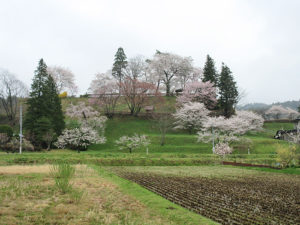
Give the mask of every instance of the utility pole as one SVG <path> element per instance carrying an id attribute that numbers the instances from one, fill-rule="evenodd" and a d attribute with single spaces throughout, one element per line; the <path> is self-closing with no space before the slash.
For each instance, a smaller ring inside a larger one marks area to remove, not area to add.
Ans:
<path id="1" fill-rule="evenodd" d="M 22 154 L 22 136 L 23 138 L 22 129 L 22 106 L 20 103 L 20 119 L 19 117 L 20 125 L 20 131 L 19 135 L 20 139 L 20 144 L 19 153 Z"/>
<path id="2" fill-rule="evenodd" d="M 215 152 L 215 132 L 213 126 L 212 128 L 212 143 L 213 147 L 212 150 L 214 154 Z"/>

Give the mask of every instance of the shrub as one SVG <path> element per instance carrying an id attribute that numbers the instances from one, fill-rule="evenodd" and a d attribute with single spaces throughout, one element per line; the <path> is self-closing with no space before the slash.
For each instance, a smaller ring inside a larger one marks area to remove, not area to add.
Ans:
<path id="1" fill-rule="evenodd" d="M 65 91 L 60 94 L 59 95 L 60 98 L 66 98 L 68 95 L 66 91 Z"/>
<path id="2" fill-rule="evenodd" d="M 13 137 L 10 141 L 5 144 L 2 145 L 2 148 L 7 152 L 11 152 L 13 153 L 19 151 L 20 145 L 19 139 L 15 137 Z M 34 147 L 27 139 L 23 138 L 22 141 L 22 150 L 27 151 L 34 151 Z"/>
<path id="3" fill-rule="evenodd" d="M 279 165 L 283 168 L 285 168 L 296 164 L 297 157 L 296 150 L 296 146 L 291 146 L 287 147 L 280 145 L 278 145 L 277 148 L 277 162 L 281 164 Z"/>
<path id="4" fill-rule="evenodd" d="M 66 162 L 60 162 L 60 163 L 52 165 L 51 170 L 51 174 L 53 177 L 54 178 L 56 187 L 63 193 L 66 193 L 72 190 L 72 185 L 70 182 L 70 181 L 73 176 L 75 172 L 75 168 L 68 163 Z"/>
<path id="5" fill-rule="evenodd" d="M 5 133 L 0 133 L 0 147 L 4 144 L 6 144 L 9 140 L 9 138 L 7 134 Z"/>
<path id="6" fill-rule="evenodd" d="M 4 133 L 7 134 L 7 135 L 10 139 L 13 135 L 13 129 L 8 125 L 0 125 L 0 133 Z"/>

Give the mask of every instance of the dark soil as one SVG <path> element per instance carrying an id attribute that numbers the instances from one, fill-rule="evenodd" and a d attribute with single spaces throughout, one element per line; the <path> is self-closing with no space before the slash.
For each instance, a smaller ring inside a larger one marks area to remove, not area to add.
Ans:
<path id="1" fill-rule="evenodd" d="M 163 197 L 173 202 L 222 224 L 300 224 L 300 191 L 299 180 L 289 179 L 280 179 L 256 177 L 232 179 L 211 178 L 201 177 L 183 177 L 163 176 L 148 174 L 127 172 L 125 171 L 118 171 L 115 173 L 124 178 L 133 181 Z"/>

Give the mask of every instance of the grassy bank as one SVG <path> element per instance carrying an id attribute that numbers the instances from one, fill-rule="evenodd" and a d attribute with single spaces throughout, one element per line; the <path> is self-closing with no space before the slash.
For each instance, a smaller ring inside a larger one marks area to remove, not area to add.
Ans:
<path id="1" fill-rule="evenodd" d="M 199 215 L 191 212 L 166 200 L 161 197 L 154 194 L 131 182 L 118 177 L 107 171 L 99 167 L 93 166 L 93 169 L 85 165 L 75 165 L 75 175 L 71 178 L 72 189 L 65 193 L 61 192 L 55 184 L 54 179 L 50 173 L 51 169 L 51 165 L 32 166 L 8 166 L 0 167 L 0 223 L 9 225 L 16 224 L 154 224 L 215 224 L 214 222 Z"/>
<path id="2" fill-rule="evenodd" d="M 196 134 L 190 134 L 181 130 L 170 130 L 166 137 L 166 145 L 160 146 L 160 134 L 154 121 L 133 117 L 125 117 L 123 118 L 116 118 L 108 120 L 105 134 L 108 141 L 104 144 L 90 146 L 89 151 L 84 151 L 79 154 L 75 151 L 69 150 L 56 150 L 40 152 L 25 152 L 21 155 L 17 154 L 9 154 L 0 151 L 0 165 L 15 164 L 51 163 L 61 160 L 67 160 L 72 163 L 87 163 L 99 165 L 129 165 L 133 166 L 154 165 L 159 166 L 170 165 L 170 166 L 181 165 L 220 164 L 220 158 L 211 154 L 212 144 L 198 143 Z M 275 132 L 279 129 L 291 129 L 294 125 L 290 123 L 266 123 L 262 132 L 245 135 L 253 141 L 253 145 L 250 149 L 249 155 L 247 147 L 238 144 L 233 146 L 235 150 L 232 154 L 227 156 L 224 160 L 227 161 L 268 165 L 272 166 L 276 166 L 276 148 L 277 144 L 288 145 L 286 142 L 273 139 Z M 135 151 L 131 154 L 123 150 L 119 150 L 114 141 L 124 135 L 131 135 L 135 133 L 142 134 L 146 134 L 151 141 L 149 148 L 149 155 L 146 154 L 146 149 L 140 149 Z"/>

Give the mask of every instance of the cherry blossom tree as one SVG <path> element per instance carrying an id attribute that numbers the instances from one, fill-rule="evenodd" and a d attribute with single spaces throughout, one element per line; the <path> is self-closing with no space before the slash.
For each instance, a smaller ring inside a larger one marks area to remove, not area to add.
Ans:
<path id="1" fill-rule="evenodd" d="M 71 104 L 68 108 L 67 106 L 66 113 L 66 115 L 70 117 L 70 118 L 81 119 L 85 119 L 95 117 L 100 115 L 100 113 L 92 108 L 91 106 L 87 106 L 85 103 L 85 102 L 80 101 L 82 102 L 77 102 L 79 103 L 75 105 Z"/>
<path id="2" fill-rule="evenodd" d="M 230 154 L 231 154 L 233 150 L 232 149 L 229 145 L 229 144 L 225 142 L 226 143 L 220 143 L 216 144 L 215 151 L 214 153 L 223 157 L 225 157 L 225 155 Z"/>
<path id="3" fill-rule="evenodd" d="M 120 86 L 121 88 L 121 93 L 125 100 L 130 111 L 131 115 L 138 115 L 138 114 L 144 106 L 148 103 L 149 99 L 150 96 L 154 97 L 152 96 L 158 97 L 159 95 L 160 94 L 156 92 L 156 89 L 154 85 L 150 83 L 145 82 L 141 82 L 136 79 L 133 79 L 129 77 L 126 77 Z"/>
<path id="4" fill-rule="evenodd" d="M 148 146 L 150 143 L 150 142 L 147 137 L 148 136 L 135 134 L 134 135 L 130 137 L 131 136 L 123 136 L 118 139 L 115 143 L 118 145 L 120 150 L 129 150 L 129 153 L 132 153 L 132 151 L 139 148 Z"/>
<path id="5" fill-rule="evenodd" d="M 189 131 L 190 134 L 194 130 L 199 130 L 203 127 L 203 122 L 208 119 L 207 118 L 209 113 L 209 109 L 208 111 L 203 103 L 195 102 L 189 102 L 184 104 L 183 105 L 183 106 L 177 109 L 176 113 L 173 116 L 175 120 L 175 129 L 185 129 Z"/>
<path id="6" fill-rule="evenodd" d="M 300 113 L 295 110 L 291 109 L 292 108 L 287 107 L 288 113 L 288 118 L 292 120 L 295 119 L 300 116 Z"/>
<path id="7" fill-rule="evenodd" d="M 182 88 L 184 88 L 186 82 L 191 78 L 192 70 L 193 70 L 192 63 L 192 59 L 189 57 L 182 57 L 178 55 L 170 53 L 163 53 L 159 52 L 154 55 L 154 57 L 150 63 L 150 70 L 151 70 L 153 74 L 155 74 L 158 80 L 158 85 L 159 85 L 161 81 L 165 86 L 166 94 L 168 97 L 171 93 L 171 89 L 175 86 L 176 79 L 180 79 Z"/>
<path id="8" fill-rule="evenodd" d="M 187 83 L 185 88 L 183 92 L 181 96 L 177 97 L 177 102 L 180 106 L 181 105 L 188 102 L 197 102 L 204 103 L 205 105 L 208 109 L 212 109 L 216 106 L 217 102 L 216 95 L 216 89 L 213 84 L 208 81 L 209 82 L 203 82 L 195 81 L 193 82 Z"/>
<path id="9" fill-rule="evenodd" d="M 153 122 L 153 126 L 157 128 L 160 132 L 160 145 L 163 146 L 164 146 L 166 141 L 165 136 L 166 138 L 166 133 L 173 128 L 174 124 L 174 118 L 169 114 L 173 109 L 172 107 L 164 103 L 166 102 L 162 101 L 160 103 L 160 111 L 152 114 Z"/>
<path id="10" fill-rule="evenodd" d="M 284 108 L 283 106 L 279 105 L 273 105 L 272 107 L 267 110 L 264 114 L 264 116 L 268 119 L 294 119 L 298 117 L 300 115 L 297 111 L 290 108 Z"/>
<path id="11" fill-rule="evenodd" d="M 83 127 L 72 129 L 65 129 L 62 134 L 58 138 L 57 142 L 54 144 L 59 148 L 68 148 L 78 150 L 78 154 L 81 150 L 86 150 L 90 144 L 101 144 L 106 142 L 106 141 L 105 137 L 101 137 L 96 130 L 86 126 L 81 126 Z"/>
<path id="12" fill-rule="evenodd" d="M 251 111 L 237 111 L 236 114 L 236 116 L 242 119 L 243 119 L 248 122 L 248 124 L 247 128 L 244 128 L 248 131 L 258 131 L 262 130 L 262 128 L 264 124 L 264 120 L 262 116 L 258 114 Z"/>
<path id="13" fill-rule="evenodd" d="M 99 132 L 103 135 L 104 135 L 105 125 L 107 118 L 106 116 L 101 116 L 99 112 L 95 110 L 90 106 L 87 106 L 84 102 L 80 102 L 76 105 L 71 104 L 66 110 L 66 115 L 70 117 L 70 118 L 77 119 L 79 123 L 80 126 L 90 127 L 91 128 L 98 131 Z"/>
<path id="14" fill-rule="evenodd" d="M 46 68 L 49 75 L 50 74 L 55 82 L 57 87 L 58 92 L 61 93 L 64 91 L 66 91 L 72 95 L 74 95 L 78 92 L 78 88 L 76 84 L 75 83 L 75 77 L 71 70 L 68 69 L 60 66 L 50 66 Z"/>
<path id="15" fill-rule="evenodd" d="M 288 115 L 288 111 L 283 107 L 280 105 L 273 105 L 272 107 L 267 110 L 264 114 L 265 117 L 269 119 L 275 118 L 273 119 L 279 119 L 285 115 L 287 116 Z"/>
<path id="16" fill-rule="evenodd" d="M 107 119 L 105 116 L 100 116 L 99 112 L 95 111 L 91 106 L 86 106 L 84 102 L 80 102 L 76 105 L 71 104 L 67 109 L 66 113 L 68 117 L 78 120 L 79 126 L 73 129 L 65 129 L 62 134 L 58 138 L 57 142 L 55 144 L 58 148 L 63 148 L 67 147 L 73 149 L 77 149 L 79 153 L 81 150 L 86 150 L 90 144 L 96 144 L 105 143 L 106 139 L 104 136 L 105 126 Z"/>
<path id="17" fill-rule="evenodd" d="M 125 76 L 129 77 L 132 79 L 138 79 L 142 80 L 142 78 L 145 78 L 147 69 L 147 64 L 144 57 L 140 55 L 137 56 L 129 59 L 125 70 Z"/>
<path id="18" fill-rule="evenodd" d="M 219 117 L 210 117 L 203 121 L 201 130 L 198 133 L 198 142 L 212 142 L 213 147 L 212 150 L 215 154 L 215 142 L 220 143 L 229 143 L 234 142 L 241 141 L 241 136 L 245 134 L 246 132 L 251 131 L 258 131 L 262 129 L 263 123 L 263 118 L 257 114 L 252 112 L 244 111 L 238 111 L 236 115 L 229 118 Z M 245 142 L 244 138 L 242 142 Z"/>
<path id="19" fill-rule="evenodd" d="M 203 72 L 202 68 L 198 67 L 194 67 L 192 71 L 192 76 L 191 80 L 192 82 L 195 81 L 201 81 L 201 80 L 203 76 Z"/>
<path id="20" fill-rule="evenodd" d="M 90 100 L 89 99 L 90 104 L 99 106 L 100 108 L 104 110 L 106 116 L 110 117 L 110 119 L 114 115 L 117 102 L 120 96 L 119 90 L 119 86 L 117 81 L 109 76 L 110 71 L 105 74 L 101 73 L 96 75 L 95 79 L 92 81 L 89 89 L 92 93 Z"/>

